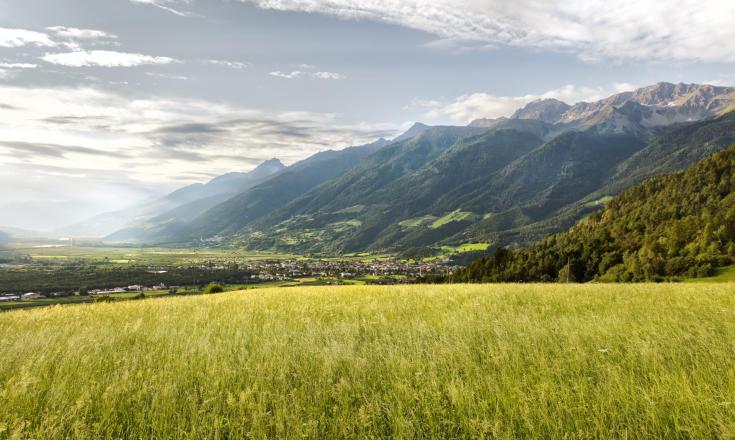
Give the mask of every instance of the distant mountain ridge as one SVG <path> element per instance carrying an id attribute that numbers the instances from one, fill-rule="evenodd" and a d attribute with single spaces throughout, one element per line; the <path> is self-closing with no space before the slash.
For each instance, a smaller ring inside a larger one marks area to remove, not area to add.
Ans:
<path id="1" fill-rule="evenodd" d="M 166 196 L 165 199 L 174 200 L 185 203 L 204 198 L 225 194 L 236 194 L 280 171 L 286 167 L 276 157 L 261 163 L 252 170 L 248 172 L 232 172 L 216 177 L 205 183 L 196 183 L 179 189 Z"/>
<path id="2" fill-rule="evenodd" d="M 735 88 L 708 85 L 662 82 L 632 91 L 619 93 L 598 101 L 590 102 L 582 102 L 572 105 L 553 98 L 536 100 L 517 110 L 509 119 L 532 119 L 555 125 L 560 125 L 567 129 L 578 129 L 597 124 L 599 120 L 618 111 L 632 122 L 648 128 L 668 125 L 676 123 L 697 121 L 718 116 L 735 108 Z M 471 126 L 492 127 L 493 119 L 480 119 L 472 122 Z"/>
<path id="3" fill-rule="evenodd" d="M 102 214 L 90 219 L 55 231 L 58 234 L 66 234 L 75 236 L 90 237 L 104 236 L 113 232 L 178 209 L 179 215 L 198 213 L 209 208 L 215 204 L 261 182 L 271 176 L 276 174 L 286 167 L 279 160 L 274 158 L 262 163 L 249 172 L 235 172 L 216 177 L 204 184 L 200 183 L 189 185 L 174 191 L 162 198 L 142 203 L 126 209 Z"/>
<path id="4" fill-rule="evenodd" d="M 605 199 L 653 175 L 680 170 L 732 143 L 735 122 L 735 92 L 733 88 L 698 85 L 660 83 L 591 103 L 568 104 L 552 100 L 532 102 L 508 118 L 478 120 L 466 127 L 416 125 L 394 140 L 315 156 L 285 169 L 259 184 L 201 211 L 197 217 L 184 222 L 161 218 L 125 236 L 117 233 L 110 238 L 158 242 L 222 242 L 250 249 L 333 254 L 362 251 L 411 253 L 415 250 L 483 241 L 491 246 L 529 244 L 551 232 L 562 230 L 605 203 Z"/>
<path id="5" fill-rule="evenodd" d="M 121 241 L 152 241 L 163 242 L 198 239 L 204 236 L 208 237 L 225 235 L 239 230 L 249 222 L 269 213 L 315 186 L 339 174 L 386 145 L 388 141 L 381 139 L 373 143 L 362 146 L 350 147 L 337 151 L 331 150 L 318 153 L 304 160 L 283 169 L 258 184 L 236 194 L 209 200 L 210 204 L 187 216 L 182 216 L 176 211 L 152 218 L 145 222 L 115 232 L 107 237 L 108 240 Z"/>

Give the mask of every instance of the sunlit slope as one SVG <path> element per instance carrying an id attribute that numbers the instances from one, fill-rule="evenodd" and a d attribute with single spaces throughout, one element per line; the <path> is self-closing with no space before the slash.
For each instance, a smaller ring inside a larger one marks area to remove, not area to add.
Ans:
<path id="1" fill-rule="evenodd" d="M 732 284 L 644 285 L 511 285 L 282 288 L 207 296 L 49 308 L 0 314 L 0 437 L 37 438 L 332 438 L 354 437 L 517 438 L 591 437 L 728 438 L 735 436 L 735 288 Z"/>

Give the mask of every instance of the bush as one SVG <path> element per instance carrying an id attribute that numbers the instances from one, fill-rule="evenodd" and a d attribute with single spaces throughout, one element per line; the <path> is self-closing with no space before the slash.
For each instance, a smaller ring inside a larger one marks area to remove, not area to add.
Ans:
<path id="1" fill-rule="evenodd" d="M 207 287 L 204 292 L 206 294 L 219 293 L 224 292 L 224 288 L 222 285 L 215 283 L 210 283 Z"/>

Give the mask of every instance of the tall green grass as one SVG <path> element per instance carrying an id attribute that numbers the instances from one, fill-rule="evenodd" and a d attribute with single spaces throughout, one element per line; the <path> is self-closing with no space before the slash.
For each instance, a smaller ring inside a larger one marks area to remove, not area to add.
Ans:
<path id="1" fill-rule="evenodd" d="M 661 285 L 475 285 L 388 287 L 323 287 L 255 290 L 209 296 L 56 307 L 0 313 L 0 437 L 31 438 L 380 438 L 561 438 L 735 438 L 735 288 L 732 284 Z"/>

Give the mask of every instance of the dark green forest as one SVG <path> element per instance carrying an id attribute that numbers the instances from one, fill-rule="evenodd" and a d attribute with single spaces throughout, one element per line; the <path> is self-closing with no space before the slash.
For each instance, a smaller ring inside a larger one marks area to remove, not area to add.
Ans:
<path id="1" fill-rule="evenodd" d="M 493 255 L 482 258 L 452 276 L 453 282 L 597 281 L 633 282 L 638 281 L 658 281 L 708 276 L 714 273 L 715 268 L 731 264 L 735 258 L 735 146 L 732 146 L 703 160 L 684 171 L 652 178 L 624 192 L 610 201 L 605 209 L 594 213 L 565 232 L 548 236 L 540 242 L 525 249 L 516 251 L 500 248 Z"/>
<path id="2" fill-rule="evenodd" d="M 152 271 L 146 267 L 105 267 L 98 265 L 70 265 L 61 267 L 35 267 L 16 269 L 7 269 L 0 271 L 0 294 L 22 293 L 32 291 L 44 294 L 54 293 L 69 294 L 79 290 L 123 287 L 136 284 L 150 286 L 162 283 L 168 286 L 174 285 L 201 286 L 211 282 L 242 283 L 250 278 L 251 272 L 234 266 L 219 270 L 202 268 L 170 268 L 164 272 Z"/>

